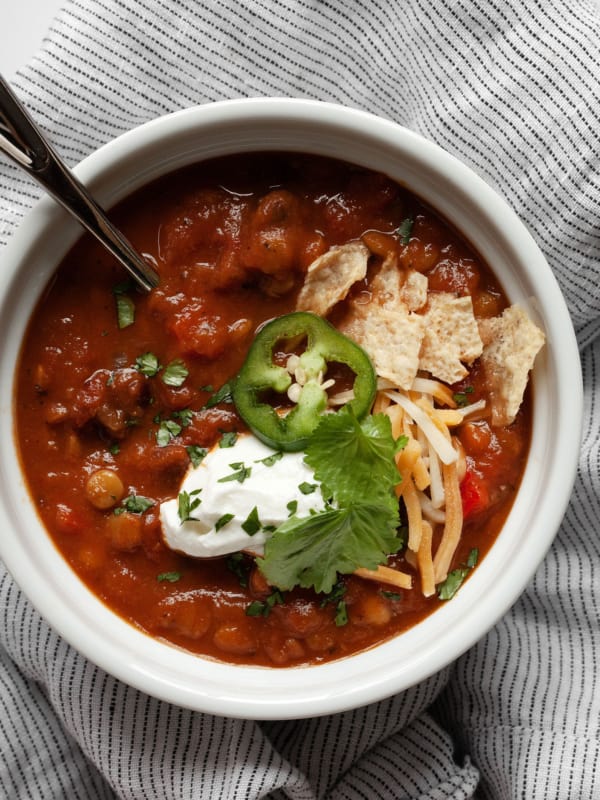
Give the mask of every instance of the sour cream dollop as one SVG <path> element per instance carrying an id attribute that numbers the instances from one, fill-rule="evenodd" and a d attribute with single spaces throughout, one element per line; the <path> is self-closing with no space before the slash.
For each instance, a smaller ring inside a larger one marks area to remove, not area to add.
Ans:
<path id="1" fill-rule="evenodd" d="M 319 486 L 307 494 L 306 489 L 316 484 L 313 472 L 304 462 L 304 452 L 277 454 L 251 434 L 240 434 L 232 447 L 213 447 L 198 466 L 189 470 L 183 479 L 179 492 L 187 492 L 191 502 L 198 498 L 201 502 L 191 513 L 192 519 L 181 522 L 178 498 L 164 502 L 159 506 L 164 541 L 170 549 L 195 557 L 206 558 L 221 556 L 243 550 L 260 556 L 264 550 L 264 545 L 273 530 L 263 530 L 277 527 L 295 513 L 299 516 L 308 516 L 312 510 L 321 511 L 325 506 Z M 250 536 L 242 526 L 255 513 L 262 527 Z M 234 475 L 244 476 L 240 482 Z"/>

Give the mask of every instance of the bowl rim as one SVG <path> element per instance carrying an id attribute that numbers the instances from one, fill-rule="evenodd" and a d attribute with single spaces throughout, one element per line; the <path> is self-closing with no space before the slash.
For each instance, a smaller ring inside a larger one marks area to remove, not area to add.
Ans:
<path id="1" fill-rule="evenodd" d="M 295 131 L 297 146 L 279 149 L 303 150 L 299 136 L 308 129 L 345 144 L 362 141 L 365 153 L 398 153 L 417 175 L 422 170 L 433 193 L 436 180 L 448 186 L 447 192 L 462 216 L 477 215 L 501 244 L 514 276 L 507 290 L 543 320 L 550 346 L 534 369 L 535 460 L 531 457 L 509 520 L 523 517 L 528 527 L 522 539 L 502 534 L 455 598 L 416 627 L 360 654 L 324 664 L 280 669 L 235 666 L 193 655 L 163 644 L 118 618 L 87 590 L 62 559 L 34 512 L 25 483 L 13 468 L 17 452 L 11 429 L 14 366 L 20 345 L 2 334 L 23 313 L 14 300 L 27 283 L 32 297 L 41 294 L 49 274 L 47 267 L 20 272 L 20 264 L 39 263 L 39 243 L 67 250 L 81 231 L 51 199 L 45 197 L 27 214 L 5 249 L 0 280 L 0 335 L 7 344 L 0 356 L 0 434 L 6 444 L 0 452 L 0 556 L 15 580 L 47 622 L 77 650 L 109 674 L 157 698 L 199 711 L 241 718 L 268 719 L 298 718 L 339 712 L 377 701 L 410 687 L 446 667 L 489 631 L 521 594 L 549 548 L 568 504 L 576 471 L 583 411 L 583 393 L 578 349 L 568 310 L 555 278 L 531 235 L 502 198 L 465 164 L 415 132 L 364 111 L 314 100 L 283 98 L 250 98 L 221 101 L 181 110 L 150 121 L 115 138 L 85 158 L 73 171 L 103 200 L 121 199 L 112 193 L 117 180 L 122 196 L 147 181 L 145 166 L 128 182 L 116 178 L 125 165 L 156 156 L 161 142 L 180 142 L 182 150 L 160 166 L 167 173 L 176 162 L 194 153 L 194 138 L 228 132 L 232 143 L 245 134 L 242 149 L 273 149 L 278 130 Z M 544 506 L 531 510 L 524 491 L 535 490 L 539 499 L 544 479 Z M 495 561 L 511 565 L 511 581 L 497 581 Z M 264 130 L 267 147 L 258 147 L 250 131 Z M 77 591 L 78 603 L 73 604 L 72 591 Z M 556 425 L 567 418 L 570 425 Z"/>

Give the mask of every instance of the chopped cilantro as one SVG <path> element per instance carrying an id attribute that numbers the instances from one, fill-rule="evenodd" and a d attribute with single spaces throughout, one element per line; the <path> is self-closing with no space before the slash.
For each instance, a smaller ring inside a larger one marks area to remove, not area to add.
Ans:
<path id="1" fill-rule="evenodd" d="M 381 590 L 381 595 L 387 599 L 392 600 L 390 601 L 396 602 L 400 601 L 402 598 L 401 594 L 391 591 L 385 590 Z"/>
<path id="2" fill-rule="evenodd" d="M 468 568 L 473 568 L 478 563 L 479 553 L 478 548 L 472 548 L 469 553 L 466 564 Z"/>
<path id="3" fill-rule="evenodd" d="M 173 571 L 161 573 L 157 575 L 157 582 L 168 582 L 173 583 L 178 581 L 182 576 L 181 572 Z"/>
<path id="4" fill-rule="evenodd" d="M 348 623 L 348 618 L 346 602 L 344 600 L 340 600 L 336 605 L 336 612 L 334 618 L 334 622 L 337 627 L 342 627 Z"/>
<path id="5" fill-rule="evenodd" d="M 408 436 L 403 434 L 396 439 L 395 448 L 396 453 L 401 452 L 407 445 L 409 440 Z"/>
<path id="6" fill-rule="evenodd" d="M 348 623 L 348 619 L 346 603 L 344 598 L 347 588 L 343 581 L 338 581 L 333 587 L 331 591 L 321 600 L 321 608 L 332 603 L 335 607 L 335 612 L 334 621 L 336 626 L 340 627 Z"/>
<path id="7" fill-rule="evenodd" d="M 440 600 L 447 600 L 452 599 L 459 589 L 467 576 L 477 563 L 478 559 L 478 548 L 473 548 L 470 552 L 465 565 L 457 568 L 448 573 L 445 581 L 438 585 L 438 596 Z"/>
<path id="8" fill-rule="evenodd" d="M 283 457 L 283 451 L 277 451 L 272 454 L 262 459 L 255 460 L 255 463 L 263 463 L 266 467 L 271 467 Z"/>
<path id="9" fill-rule="evenodd" d="M 166 446 L 170 443 L 171 439 L 181 434 L 182 426 L 173 420 L 160 420 L 159 429 L 157 432 L 156 437 L 157 444 L 162 447 Z"/>
<path id="10" fill-rule="evenodd" d="M 120 507 L 115 508 L 113 513 L 116 515 L 123 513 L 126 511 L 131 513 L 142 514 L 150 508 L 155 505 L 155 501 L 149 498 L 132 493 L 130 495 L 123 499 Z"/>
<path id="11" fill-rule="evenodd" d="M 230 513 L 226 513 L 217 520 L 215 524 L 215 531 L 218 531 L 230 522 L 234 518 L 234 514 Z"/>
<path id="12" fill-rule="evenodd" d="M 298 501 L 297 500 L 293 500 L 289 502 L 288 502 L 286 506 L 289 512 L 289 516 L 293 516 L 296 513 L 298 505 Z"/>
<path id="13" fill-rule="evenodd" d="M 186 447 L 186 450 L 190 458 L 191 462 L 194 467 L 198 467 L 208 453 L 208 450 L 198 445 L 191 445 Z"/>
<path id="14" fill-rule="evenodd" d="M 221 403 L 226 403 L 230 404 L 233 402 L 231 393 L 232 391 L 232 386 L 230 382 L 226 382 L 208 399 L 203 408 L 211 408 Z M 202 387 L 207 391 L 212 391 L 212 387 Z"/>
<path id="15" fill-rule="evenodd" d="M 241 525 L 242 529 L 250 536 L 252 536 L 260 530 L 262 526 L 258 515 L 258 511 L 256 505 L 249 514 L 245 521 Z"/>
<path id="16" fill-rule="evenodd" d="M 182 428 L 188 427 L 191 423 L 193 418 L 194 412 L 190 409 L 185 408 L 181 410 L 172 412 L 171 417 L 176 420 L 181 424 Z"/>
<path id="17" fill-rule="evenodd" d="M 114 456 L 119 454 L 120 452 L 120 445 L 117 443 L 112 443 L 109 448 L 109 452 Z"/>
<path id="18" fill-rule="evenodd" d="M 276 589 L 263 601 L 257 600 L 253 601 L 246 607 L 246 616 L 260 616 L 267 617 L 274 605 L 281 604 L 285 602 L 284 596 L 280 591 Z"/>
<path id="19" fill-rule="evenodd" d="M 180 359 L 177 359 L 170 362 L 164 369 L 161 376 L 161 380 L 165 385 L 173 387 L 178 387 L 182 386 L 189 374 L 189 372 L 184 362 Z"/>
<path id="20" fill-rule="evenodd" d="M 242 483 L 251 475 L 252 467 L 248 467 L 243 464 L 243 462 L 233 462 L 228 465 L 234 470 L 234 472 L 217 480 L 221 483 L 224 482 L 235 481 Z"/>
<path id="21" fill-rule="evenodd" d="M 156 375 L 161 368 L 159 361 L 156 355 L 150 352 L 147 352 L 136 358 L 134 368 L 147 377 L 152 377 Z"/>
<path id="22" fill-rule="evenodd" d="M 237 576 L 239 583 L 242 588 L 246 588 L 248 586 L 249 574 L 251 568 L 251 564 L 247 558 L 241 552 L 237 552 L 230 555 L 226 560 L 227 567 L 233 574 Z"/>
<path id="23" fill-rule="evenodd" d="M 314 493 L 318 488 L 319 485 L 314 483 L 303 482 L 298 485 L 298 489 L 302 494 L 306 495 Z"/>
<path id="24" fill-rule="evenodd" d="M 414 217 L 411 215 L 402 220 L 396 231 L 396 232 L 399 237 L 402 244 L 407 245 L 410 241 L 411 236 L 414 224 Z"/>
<path id="25" fill-rule="evenodd" d="M 187 521 L 196 519 L 192 515 L 193 511 L 201 504 L 201 498 L 198 496 L 202 489 L 198 489 L 191 492 L 181 491 L 178 496 L 178 515 L 182 524 Z"/>
<path id="26" fill-rule="evenodd" d="M 135 304 L 128 295 L 122 294 L 116 294 L 115 296 L 117 316 L 117 320 L 119 329 L 123 329 L 133 324 L 135 320 Z"/>
<path id="27" fill-rule="evenodd" d="M 219 448 L 226 448 L 233 447 L 237 440 L 238 435 L 236 431 L 231 431 L 229 432 L 223 432 L 220 440 L 219 441 Z"/>
<path id="28" fill-rule="evenodd" d="M 474 392 L 474 386 L 467 386 L 460 392 L 454 393 L 453 397 L 455 401 L 459 407 L 463 407 L 467 405 L 469 401 L 468 395 Z"/>

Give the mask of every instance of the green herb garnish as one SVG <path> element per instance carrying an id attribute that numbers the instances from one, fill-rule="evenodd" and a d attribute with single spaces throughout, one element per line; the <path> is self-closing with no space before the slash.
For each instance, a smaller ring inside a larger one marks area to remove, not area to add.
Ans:
<path id="1" fill-rule="evenodd" d="M 401 543 L 396 532 L 399 522 L 398 502 L 393 489 L 400 479 L 394 460 L 396 447 L 389 418 L 382 414 L 369 416 L 360 424 L 347 407 L 334 414 L 323 415 L 307 446 L 305 460 L 321 483 L 323 496 L 332 499 L 332 506 L 305 518 L 292 517 L 280 525 L 266 544 L 264 557 L 257 560 L 260 570 L 271 584 L 285 591 L 297 585 L 328 594 L 336 582 L 338 573 L 350 573 L 359 567 L 374 569 L 399 548 Z"/>
<path id="2" fill-rule="evenodd" d="M 467 386 L 460 392 L 454 393 L 453 397 L 455 401 L 459 407 L 463 407 L 467 405 L 469 401 L 468 395 L 474 392 L 474 386 Z"/>
<path id="3" fill-rule="evenodd" d="M 170 362 L 164 369 L 161 375 L 161 379 L 165 385 L 173 387 L 178 387 L 182 386 L 189 374 L 189 372 L 184 362 L 181 359 L 177 359 Z"/>
<path id="4" fill-rule="evenodd" d="M 277 451 L 272 454 L 262 459 L 255 460 L 254 464 L 255 463 L 261 463 L 268 467 L 271 467 L 283 457 L 283 451 Z"/>
<path id="5" fill-rule="evenodd" d="M 410 241 L 411 236 L 414 224 L 414 218 L 412 215 L 407 217 L 401 222 L 396 231 L 396 232 L 399 237 L 402 244 L 407 245 Z"/>
<path id="6" fill-rule="evenodd" d="M 117 320 L 119 329 L 123 329 L 133 324 L 135 320 L 135 305 L 129 296 L 122 294 L 117 294 L 115 297 L 116 302 Z"/>
<path id="7" fill-rule="evenodd" d="M 201 498 L 198 496 L 202 490 L 200 488 L 189 493 L 185 491 L 181 491 L 178 496 L 178 515 L 182 524 L 187 521 L 196 519 L 192 515 L 193 511 L 201 504 Z"/>
<path id="8" fill-rule="evenodd" d="M 267 617 L 274 605 L 281 604 L 285 602 L 284 596 L 280 591 L 276 589 L 263 601 L 257 600 L 253 601 L 246 607 L 246 616 L 260 616 Z"/>
<path id="9" fill-rule="evenodd" d="M 319 485 L 314 483 L 303 482 L 298 485 L 298 489 L 302 494 L 306 495 L 314 493 L 318 488 Z"/>
<path id="10" fill-rule="evenodd" d="M 223 432 L 220 440 L 219 441 L 219 448 L 229 448 L 234 446 L 237 440 L 238 436 L 237 431 L 231 431 L 229 432 Z"/>
<path id="11" fill-rule="evenodd" d="M 136 358 L 135 363 L 135 369 L 147 377 L 154 377 L 158 372 L 162 368 L 156 355 L 150 352 L 147 352 Z"/>
<path id="12" fill-rule="evenodd" d="M 226 513 L 219 518 L 216 522 L 214 528 L 215 526 L 215 531 L 219 531 L 221 529 L 226 525 L 234 518 L 234 514 L 230 513 Z"/>
<path id="13" fill-rule="evenodd" d="M 208 399 L 203 408 L 211 408 L 221 403 L 226 403 L 230 404 L 233 402 L 231 394 L 232 390 L 232 386 L 231 382 L 226 382 Z M 203 387 L 207 391 L 212 391 L 212 387 Z"/>
<path id="14" fill-rule="evenodd" d="M 182 427 L 180 424 L 173 420 L 160 420 L 159 429 L 157 432 L 156 437 L 157 444 L 162 447 L 166 446 L 170 443 L 171 439 L 177 436 L 181 433 Z"/>
<path id="15" fill-rule="evenodd" d="M 293 501 L 288 502 L 286 506 L 289 512 L 289 516 L 293 516 L 297 512 L 298 502 L 297 500 L 291 500 Z"/>
<path id="16" fill-rule="evenodd" d="M 234 472 L 217 480 L 221 483 L 224 482 L 235 481 L 242 483 L 251 475 L 252 467 L 248 467 L 243 464 L 243 462 L 233 462 L 228 465 L 234 470 Z"/>
<path id="17" fill-rule="evenodd" d="M 449 600 L 453 598 L 469 573 L 477 563 L 478 559 L 478 548 L 473 548 L 470 552 L 465 565 L 455 569 L 448 573 L 446 580 L 437 586 L 439 600 Z"/>
<path id="18" fill-rule="evenodd" d="M 143 513 L 155 505 L 155 500 L 133 493 L 122 500 L 121 506 L 114 509 L 113 513 L 116 515 L 122 514 L 126 511 L 132 513 L 139 514 Z"/>
<path id="19" fill-rule="evenodd" d="M 157 575 L 157 582 L 168 582 L 172 583 L 176 582 L 181 579 L 182 575 L 180 572 L 174 571 L 167 572 L 161 573 Z"/>
<path id="20" fill-rule="evenodd" d="M 250 536 L 254 535 L 261 529 L 262 525 L 259 518 L 258 513 L 256 505 L 249 514 L 245 521 L 241 525 L 242 529 Z"/>
<path id="21" fill-rule="evenodd" d="M 248 559 L 241 552 L 237 552 L 230 555 L 226 560 L 227 567 L 233 574 L 237 576 L 239 583 L 242 588 L 246 588 L 248 586 L 249 576 L 251 565 Z"/>
<path id="22" fill-rule="evenodd" d="M 208 450 L 198 445 L 188 445 L 186 449 L 191 462 L 194 467 L 198 467 L 208 453 Z"/>

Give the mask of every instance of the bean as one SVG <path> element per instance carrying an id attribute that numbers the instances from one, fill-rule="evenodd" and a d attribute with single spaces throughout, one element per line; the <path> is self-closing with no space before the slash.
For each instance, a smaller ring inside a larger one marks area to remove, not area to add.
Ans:
<path id="1" fill-rule="evenodd" d="M 143 536 L 143 518 L 138 514 L 124 512 L 123 514 L 117 515 L 111 515 L 108 519 L 106 525 L 110 543 L 115 550 L 126 552 L 131 551 L 138 547 L 142 542 Z"/>
<path id="2" fill-rule="evenodd" d="M 91 504 L 97 509 L 104 510 L 111 508 L 124 496 L 124 486 L 118 474 L 112 470 L 106 469 L 100 469 L 93 473 L 86 481 L 85 490 L 86 497 Z"/>
<path id="3" fill-rule="evenodd" d="M 250 632 L 237 625 L 231 625 L 223 624 L 215 632 L 213 639 L 215 645 L 222 651 L 236 655 L 247 655 L 255 653 L 257 649 L 257 645 L 256 641 Z"/>
<path id="4" fill-rule="evenodd" d="M 273 663 L 279 666 L 282 666 L 292 661 L 297 661 L 305 657 L 305 650 L 301 642 L 295 638 L 273 637 L 270 640 L 265 642 L 263 646 L 266 653 Z"/>
<path id="5" fill-rule="evenodd" d="M 364 594 L 357 603 L 353 604 L 351 608 L 351 616 L 352 622 L 358 625 L 367 627 L 372 626 L 380 627 L 389 622 L 391 618 L 391 611 L 389 605 L 385 599 L 377 595 Z"/>
<path id="6" fill-rule="evenodd" d="M 160 628 L 170 630 L 193 640 L 199 639 L 206 634 L 211 624 L 212 616 L 210 605 L 206 598 L 202 598 L 190 593 L 167 598 L 159 603 L 160 615 L 158 622 Z"/>

